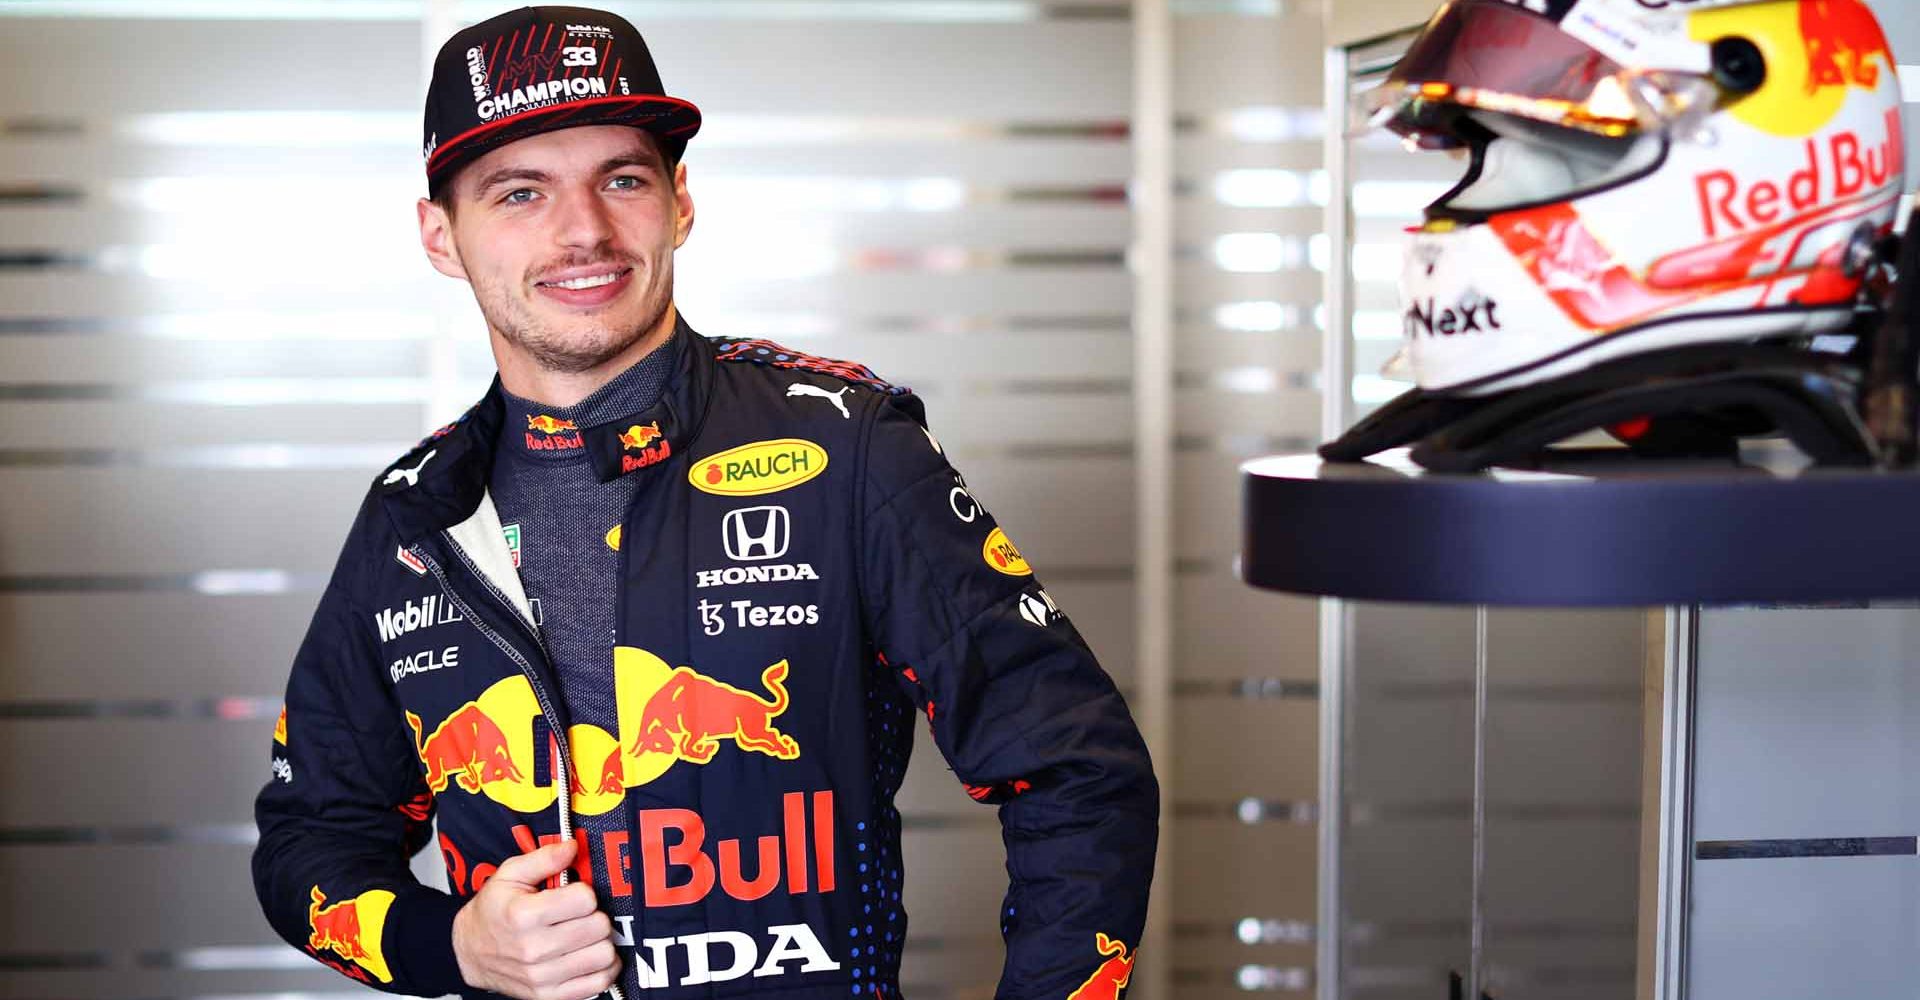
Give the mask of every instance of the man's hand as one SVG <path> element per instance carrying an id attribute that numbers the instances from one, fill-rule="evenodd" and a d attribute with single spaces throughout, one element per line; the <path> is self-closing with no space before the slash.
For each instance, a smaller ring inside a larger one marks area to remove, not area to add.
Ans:
<path id="1" fill-rule="evenodd" d="M 599 911 L 592 886 L 578 882 L 547 891 L 540 888 L 548 878 L 568 868 L 578 848 L 575 840 L 550 844 L 531 853 L 507 859 L 458 912 L 453 923 L 453 945 L 461 975 L 468 985 L 526 1000 L 586 1000 L 606 990 L 616 980 L 621 966 L 613 943 L 611 918 Z"/>

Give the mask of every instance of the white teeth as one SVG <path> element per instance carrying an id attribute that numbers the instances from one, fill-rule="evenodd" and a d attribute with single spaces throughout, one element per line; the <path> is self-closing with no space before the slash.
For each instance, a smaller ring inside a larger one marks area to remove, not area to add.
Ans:
<path id="1" fill-rule="evenodd" d="M 579 290 L 607 285 L 612 283 L 620 277 L 620 273 L 616 272 L 598 276 L 579 278 L 556 282 L 546 282 L 549 286 L 573 290 Z"/>

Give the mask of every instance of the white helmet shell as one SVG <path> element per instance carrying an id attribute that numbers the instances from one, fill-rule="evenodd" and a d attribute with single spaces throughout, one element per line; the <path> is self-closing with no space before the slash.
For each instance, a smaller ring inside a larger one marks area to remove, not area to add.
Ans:
<path id="1" fill-rule="evenodd" d="M 1580 12 L 1640 7 L 1649 51 L 1676 63 L 1688 60 L 1675 33 L 1715 54 L 1716 70 L 1691 81 L 1712 98 L 1688 113 L 1596 134 L 1526 117 L 1539 102 L 1494 101 L 1463 87 L 1450 95 L 1475 152 L 1475 166 L 1465 182 L 1429 209 L 1427 224 L 1409 238 L 1402 282 L 1407 357 L 1420 388 L 1472 394 L 1500 391 L 1551 379 L 1623 355 L 1702 342 L 1751 340 L 1831 331 L 1849 323 L 1860 281 L 1847 273 L 1844 256 L 1857 236 L 1889 233 L 1906 183 L 1905 147 L 1898 70 L 1875 16 L 1858 0 L 1778 0 L 1702 3 L 1673 0 L 1538 0 L 1561 11 L 1563 33 Z M 1718 64 L 1728 45 L 1764 60 L 1764 82 L 1744 93 L 1728 92 Z M 1471 16 L 1486 4 L 1511 23 L 1515 7 L 1492 0 L 1455 0 L 1437 18 Z M 1644 73 L 1627 65 L 1621 74 L 1632 86 Z M 1660 70 L 1661 85 L 1675 90 L 1675 73 Z M 1451 39 L 1472 39 L 1470 24 Z"/>

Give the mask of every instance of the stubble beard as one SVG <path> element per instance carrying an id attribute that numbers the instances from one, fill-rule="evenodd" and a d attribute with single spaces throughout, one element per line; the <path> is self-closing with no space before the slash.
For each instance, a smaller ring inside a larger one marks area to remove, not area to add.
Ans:
<path id="1" fill-rule="evenodd" d="M 611 324 L 592 317 L 581 317 L 564 327 L 536 315 L 528 303 L 491 283 L 476 284 L 475 291 L 486 320 L 501 337 L 545 371 L 573 376 L 605 366 L 656 328 L 665 316 L 671 296 L 649 284 L 638 292 L 645 296 L 645 314 L 632 326 Z M 656 277 L 651 271 L 643 270 L 638 260 L 621 259 L 619 265 L 634 269 L 636 281 Z M 670 283 L 670 275 L 658 275 Z"/>

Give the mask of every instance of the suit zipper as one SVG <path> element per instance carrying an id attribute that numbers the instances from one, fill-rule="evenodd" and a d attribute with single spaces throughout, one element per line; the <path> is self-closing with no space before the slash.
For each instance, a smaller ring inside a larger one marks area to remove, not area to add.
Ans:
<path id="1" fill-rule="evenodd" d="M 513 661 L 530 683 L 538 705 L 556 739 L 557 752 L 553 761 L 560 842 L 573 840 L 568 772 L 571 750 L 569 738 L 562 726 L 537 672 L 516 647 L 478 615 L 453 587 L 443 567 L 418 545 L 409 550 L 423 561 L 449 598 L 473 626 Z M 479 581 L 498 606 L 506 608 L 514 618 L 519 616 L 510 602 L 474 564 L 461 546 L 445 531 L 442 536 L 470 574 Z M 626 1000 L 617 981 L 605 993 L 614 1000 Z M 561 885 L 571 884 L 572 870 L 570 866 L 557 874 Z"/>

